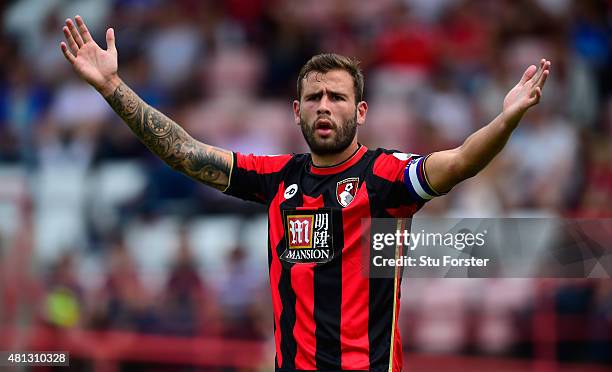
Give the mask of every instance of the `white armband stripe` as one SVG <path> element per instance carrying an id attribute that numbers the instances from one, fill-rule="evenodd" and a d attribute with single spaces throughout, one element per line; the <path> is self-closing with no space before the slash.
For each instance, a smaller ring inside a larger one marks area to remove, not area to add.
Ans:
<path id="1" fill-rule="evenodd" d="M 416 193 L 422 198 L 426 200 L 431 200 L 434 196 L 427 193 L 422 186 L 418 178 L 417 174 L 417 170 L 419 162 L 412 162 L 408 165 L 409 169 L 408 168 L 409 174 L 410 182 Z"/>

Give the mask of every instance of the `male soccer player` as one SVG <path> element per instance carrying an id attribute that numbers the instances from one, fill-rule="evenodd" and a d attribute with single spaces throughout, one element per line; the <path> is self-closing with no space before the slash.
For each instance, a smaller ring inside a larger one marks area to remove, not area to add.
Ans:
<path id="1" fill-rule="evenodd" d="M 361 255 L 367 248 L 361 245 L 362 219 L 388 217 L 410 217 L 427 201 L 450 190 L 455 184 L 475 175 L 487 165 L 502 148 L 528 108 L 539 102 L 542 89 L 550 70 L 550 62 L 542 58 L 539 69 L 529 65 L 518 83 L 505 97 L 502 112 L 490 123 L 473 134 L 458 148 L 420 156 L 380 149 L 370 150 L 357 141 L 357 127 L 365 123 L 368 106 L 363 99 L 363 76 L 355 60 L 334 54 L 316 55 L 305 64 L 297 79 L 297 98 L 293 103 L 294 121 L 301 129 L 310 149 L 308 154 L 269 156 L 244 155 L 203 144 L 190 136 L 176 123 L 143 101 L 119 78 L 114 31 L 109 28 L 106 33 L 107 50 L 102 49 L 95 43 L 82 19 L 78 15 L 75 20 L 67 19 L 63 31 L 67 42 L 60 45 L 62 52 L 78 74 L 102 94 L 111 106 L 147 147 L 173 168 L 228 194 L 266 204 L 269 217 L 269 272 L 274 313 L 277 371 L 319 370 L 324 371 L 401 371 L 402 351 L 397 325 L 400 278 L 376 279 L 368 277 Z"/>

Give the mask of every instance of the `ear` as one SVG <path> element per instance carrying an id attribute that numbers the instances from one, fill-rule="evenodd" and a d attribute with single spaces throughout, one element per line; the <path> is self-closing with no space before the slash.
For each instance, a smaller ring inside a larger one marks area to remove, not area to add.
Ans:
<path id="1" fill-rule="evenodd" d="M 357 124 L 359 125 L 363 125 L 365 124 L 366 116 L 368 108 L 367 102 L 363 101 L 362 101 L 357 104 Z"/>
<path id="2" fill-rule="evenodd" d="M 295 124 L 299 126 L 300 124 L 300 103 L 298 100 L 294 100 L 293 103 L 293 108 L 294 120 Z"/>

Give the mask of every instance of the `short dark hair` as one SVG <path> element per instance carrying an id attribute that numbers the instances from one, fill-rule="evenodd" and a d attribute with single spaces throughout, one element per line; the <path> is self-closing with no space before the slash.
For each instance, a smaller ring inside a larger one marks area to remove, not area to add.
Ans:
<path id="1" fill-rule="evenodd" d="M 301 97 L 302 91 L 302 81 L 310 72 L 317 72 L 326 73 L 332 70 L 346 70 L 353 78 L 356 103 L 363 100 L 364 80 L 363 74 L 359 66 L 359 61 L 353 58 L 331 53 L 325 53 L 313 56 L 301 69 L 297 81 L 297 95 L 298 101 Z"/>

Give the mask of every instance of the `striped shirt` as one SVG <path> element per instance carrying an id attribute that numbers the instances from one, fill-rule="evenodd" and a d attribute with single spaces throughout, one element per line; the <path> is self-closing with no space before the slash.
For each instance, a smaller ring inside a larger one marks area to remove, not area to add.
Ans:
<path id="1" fill-rule="evenodd" d="M 370 150 L 361 146 L 349 159 L 334 167 L 314 167 L 309 154 L 258 156 L 235 153 L 227 194 L 268 205 L 269 222 L 268 241 L 268 260 L 274 319 L 277 371 L 400 371 L 402 367 L 402 348 L 397 324 L 399 309 L 401 273 L 398 269 L 390 278 L 375 278 L 370 275 L 369 249 L 363 239 L 371 218 L 409 218 L 429 200 L 438 195 L 429 185 L 424 170 L 425 157 L 382 149 Z"/>

